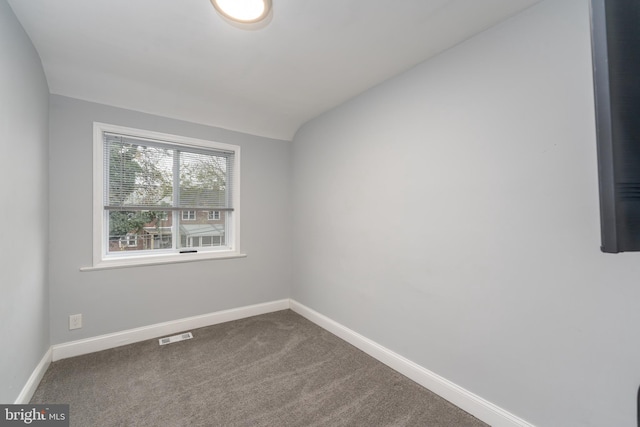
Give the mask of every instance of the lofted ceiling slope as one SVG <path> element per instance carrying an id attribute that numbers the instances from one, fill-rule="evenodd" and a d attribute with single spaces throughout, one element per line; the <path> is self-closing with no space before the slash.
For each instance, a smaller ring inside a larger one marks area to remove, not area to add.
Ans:
<path id="1" fill-rule="evenodd" d="M 303 123 L 354 96 L 525 9 L 540 0 L 273 0 L 273 18 L 263 29 L 248 31 L 230 25 L 217 14 L 208 0 L 7 0 L 34 44 L 41 58 L 51 93 L 267 137 L 290 140 Z"/>

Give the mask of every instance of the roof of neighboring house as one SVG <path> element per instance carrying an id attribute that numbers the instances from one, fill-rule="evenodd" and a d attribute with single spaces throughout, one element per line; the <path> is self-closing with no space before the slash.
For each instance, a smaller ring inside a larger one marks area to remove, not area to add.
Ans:
<path id="1" fill-rule="evenodd" d="M 144 231 L 149 234 L 155 235 L 160 234 L 161 231 L 163 235 L 164 234 L 171 234 L 171 227 L 155 227 L 151 226 L 153 227 L 144 227 Z"/>
<path id="2" fill-rule="evenodd" d="M 189 237 L 206 236 L 223 236 L 225 228 L 223 224 L 190 224 L 186 225 L 182 224 L 180 226 L 180 233 Z"/>

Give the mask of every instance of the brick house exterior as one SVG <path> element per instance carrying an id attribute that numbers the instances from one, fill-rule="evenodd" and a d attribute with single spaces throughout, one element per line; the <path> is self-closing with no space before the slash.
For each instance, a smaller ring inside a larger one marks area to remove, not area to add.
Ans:
<path id="1" fill-rule="evenodd" d="M 191 248 L 221 246 L 225 244 L 226 211 L 204 210 L 185 210 L 177 211 L 180 241 L 178 247 L 183 248 Z M 173 235 L 172 231 L 173 221 L 171 213 L 167 212 L 166 218 L 160 218 L 144 225 L 141 232 L 132 231 L 125 236 L 112 238 L 109 243 L 109 252 L 149 250 L 154 249 L 171 248 Z"/>

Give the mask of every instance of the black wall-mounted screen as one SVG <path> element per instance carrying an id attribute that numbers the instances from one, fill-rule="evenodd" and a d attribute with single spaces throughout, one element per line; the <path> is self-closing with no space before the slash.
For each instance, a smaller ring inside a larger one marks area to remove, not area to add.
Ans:
<path id="1" fill-rule="evenodd" d="M 640 251 L 640 0 L 591 0 L 591 20 L 597 131 L 599 182 L 602 244 L 602 252 L 615 253 L 629 251 Z"/>

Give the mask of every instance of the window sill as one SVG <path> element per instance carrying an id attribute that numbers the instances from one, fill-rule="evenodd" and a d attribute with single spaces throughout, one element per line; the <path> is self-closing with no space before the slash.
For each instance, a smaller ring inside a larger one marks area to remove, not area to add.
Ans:
<path id="1" fill-rule="evenodd" d="M 157 255 L 150 257 L 141 257 L 121 259 L 114 259 L 104 260 L 92 266 L 85 267 L 81 267 L 79 271 L 84 272 L 100 270 L 125 268 L 180 263 L 217 260 L 228 259 L 243 258 L 247 257 L 247 254 L 236 252 L 227 252 L 219 253 L 196 253 L 161 255 Z"/>

